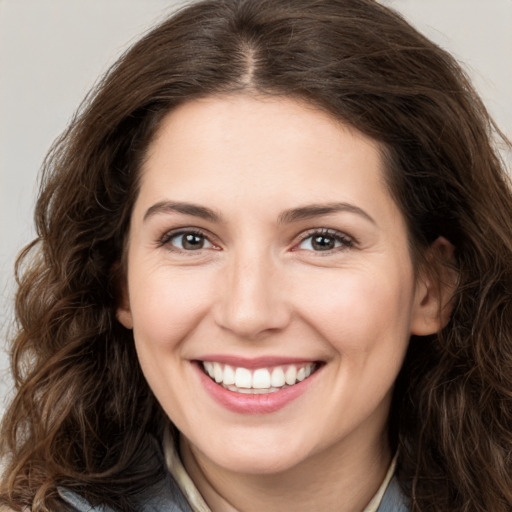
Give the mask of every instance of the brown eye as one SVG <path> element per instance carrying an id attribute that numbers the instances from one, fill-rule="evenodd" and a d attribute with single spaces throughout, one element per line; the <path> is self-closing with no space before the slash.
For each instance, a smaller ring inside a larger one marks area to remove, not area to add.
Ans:
<path id="1" fill-rule="evenodd" d="M 212 245 L 205 236 L 199 233 L 188 232 L 186 233 L 179 233 L 169 238 L 170 245 L 177 249 L 187 251 L 191 251 L 200 250 L 205 248 L 209 248 L 213 247 Z"/>
<path id="2" fill-rule="evenodd" d="M 298 248 L 304 250 L 308 250 L 318 252 L 323 252 L 339 249 L 352 247 L 352 240 L 342 233 L 334 232 L 321 232 L 312 233 L 312 234 L 304 238 L 299 245 Z"/>
<path id="3" fill-rule="evenodd" d="M 332 237 L 320 235 L 321 236 L 316 236 L 312 237 L 311 244 L 314 250 L 321 251 L 326 250 L 330 250 L 335 248 L 335 239 Z"/>

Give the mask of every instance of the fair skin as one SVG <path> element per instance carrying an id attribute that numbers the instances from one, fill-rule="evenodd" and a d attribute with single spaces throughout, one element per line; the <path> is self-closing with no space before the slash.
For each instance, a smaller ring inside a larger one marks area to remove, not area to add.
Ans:
<path id="1" fill-rule="evenodd" d="M 386 433 L 393 384 L 400 369 L 411 333 L 425 336 L 443 326 L 438 314 L 441 296 L 427 278 L 413 269 L 404 218 L 386 188 L 381 154 L 375 142 L 316 109 L 291 99 L 231 95 L 192 101 L 168 114 L 151 145 L 142 171 L 140 191 L 132 213 L 128 244 L 126 289 L 117 319 L 133 332 L 141 367 L 153 392 L 181 434 L 181 455 L 187 470 L 213 511 L 362 511 L 383 480 L 391 459 Z M 282 376 L 289 368 L 295 377 L 283 386 Z M 229 369 L 238 372 L 233 384 Z"/>

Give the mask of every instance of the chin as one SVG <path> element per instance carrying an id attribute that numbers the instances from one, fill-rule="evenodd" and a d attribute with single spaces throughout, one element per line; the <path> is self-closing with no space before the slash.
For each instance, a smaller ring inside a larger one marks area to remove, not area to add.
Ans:
<path id="1" fill-rule="evenodd" d="M 286 471 L 300 464 L 308 456 L 304 446 L 295 439 L 287 443 L 281 438 L 269 439 L 265 440 L 263 436 L 256 433 L 257 441 L 248 442 L 248 436 L 244 436 L 238 442 L 232 438 L 229 442 L 229 446 L 216 447 L 212 444 L 207 445 L 205 450 L 198 446 L 204 456 L 226 470 L 233 472 L 247 474 L 258 474 L 263 475 L 274 474 Z"/>
<path id="2" fill-rule="evenodd" d="M 232 472 L 255 475 L 273 475 L 285 472 L 299 465 L 303 460 L 295 453 L 284 453 L 273 450 L 273 454 L 266 454 L 262 456 L 261 452 L 259 453 L 235 453 L 227 456 L 218 461 L 219 465 Z"/>

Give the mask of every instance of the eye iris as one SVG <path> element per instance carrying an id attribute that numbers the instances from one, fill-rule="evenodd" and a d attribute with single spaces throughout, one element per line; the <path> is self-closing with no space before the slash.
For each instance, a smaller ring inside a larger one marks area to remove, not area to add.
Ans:
<path id="1" fill-rule="evenodd" d="M 194 234 L 189 234 L 183 235 L 182 240 L 182 244 L 184 249 L 193 250 L 197 250 L 203 248 L 204 244 L 204 237 L 199 235 Z"/>
<path id="2" fill-rule="evenodd" d="M 333 237 L 325 236 L 323 235 L 313 236 L 312 242 L 312 246 L 315 250 L 324 251 L 332 249 L 335 247 L 335 241 Z"/>

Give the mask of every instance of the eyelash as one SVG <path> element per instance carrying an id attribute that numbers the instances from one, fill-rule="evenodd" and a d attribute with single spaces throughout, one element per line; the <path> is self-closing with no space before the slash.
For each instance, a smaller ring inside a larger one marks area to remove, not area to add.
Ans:
<path id="1" fill-rule="evenodd" d="M 332 254 L 334 252 L 350 249 L 354 246 L 354 239 L 339 231 L 322 227 L 321 229 L 312 229 L 303 234 L 300 238 L 299 242 L 295 244 L 292 250 L 309 250 L 316 253 Z M 210 240 L 210 236 L 198 228 L 189 228 L 187 229 L 182 229 L 165 233 L 158 242 L 159 246 L 164 247 L 173 252 L 190 253 L 199 252 L 204 247 L 194 250 L 188 250 L 183 248 L 179 248 L 172 245 L 171 241 L 181 236 L 191 235 L 196 237 L 200 237 L 214 248 L 217 246 Z M 324 250 L 319 250 L 301 249 L 299 246 L 309 239 L 312 239 L 319 238 L 333 239 L 335 243 L 339 243 L 339 246 Z M 210 247 L 205 248 L 210 250 Z"/>
<path id="2" fill-rule="evenodd" d="M 314 229 L 310 230 L 301 236 L 299 243 L 295 246 L 294 250 L 302 250 L 299 246 L 309 239 L 322 238 L 333 239 L 335 243 L 338 242 L 340 246 L 324 250 L 313 251 L 313 252 L 320 253 L 331 254 L 334 252 L 346 250 L 352 248 L 354 245 L 354 239 L 339 231 L 322 227 L 321 229 Z"/>
<path id="3" fill-rule="evenodd" d="M 201 230 L 196 228 L 189 228 L 187 229 L 181 229 L 177 231 L 173 231 L 165 233 L 161 238 L 158 243 L 159 246 L 166 247 L 170 251 L 175 252 L 190 253 L 199 252 L 202 248 L 195 250 L 197 251 L 183 249 L 176 247 L 171 244 L 172 240 L 177 238 L 180 236 L 192 235 L 193 236 L 202 238 L 206 241 L 212 246 L 215 247 L 215 244 L 212 242 L 207 234 Z"/>

